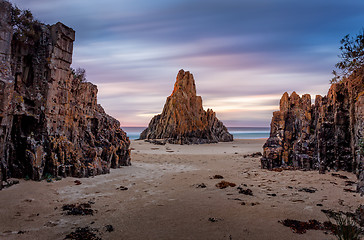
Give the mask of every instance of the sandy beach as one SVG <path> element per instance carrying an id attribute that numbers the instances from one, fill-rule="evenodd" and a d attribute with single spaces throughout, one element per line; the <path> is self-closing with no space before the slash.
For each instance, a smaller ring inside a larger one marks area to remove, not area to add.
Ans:
<path id="1" fill-rule="evenodd" d="M 337 172 L 349 178 L 344 179 L 333 176 L 329 173 L 320 174 L 316 171 L 289 171 L 275 172 L 261 169 L 259 158 L 247 157 L 243 156 L 262 150 L 265 139 L 258 140 L 235 140 L 234 142 L 202 145 L 155 145 L 142 141 L 132 141 L 132 166 L 118 169 L 112 169 L 110 174 L 87 178 L 67 178 L 57 181 L 48 182 L 44 181 L 39 182 L 20 180 L 20 183 L 0 191 L 0 239 L 63 239 L 79 227 L 89 227 L 94 229 L 97 236 L 103 239 L 323 239 L 336 239 L 333 235 L 320 230 L 310 230 L 303 234 L 294 233 L 277 221 L 288 218 L 306 221 L 313 219 L 324 221 L 328 220 L 320 209 L 329 209 L 347 211 L 354 211 L 363 200 L 357 193 L 345 192 L 344 188 L 355 189 L 355 186 L 345 186 L 345 181 L 356 181 L 355 175 L 345 172 Z M 89 203 L 94 215 L 68 215 L 62 209 L 63 204 Z M 235 183 L 235 187 L 220 189 L 214 186 L 222 180 Z M 252 195 L 239 194 L 238 186 L 252 190 Z M 302 191 L 302 188 L 315 189 L 313 193 Z M 221 175 L 225 179 L 214 179 L 213 175 Z M 106 225 L 112 225 L 113 230 L 107 229 Z M 121 190 L 121 186 L 128 189 Z"/>

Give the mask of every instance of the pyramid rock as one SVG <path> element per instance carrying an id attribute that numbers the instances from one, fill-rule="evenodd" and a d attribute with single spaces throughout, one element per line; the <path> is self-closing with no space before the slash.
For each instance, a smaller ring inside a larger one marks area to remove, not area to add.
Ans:
<path id="1" fill-rule="evenodd" d="M 206 111 L 203 109 L 201 97 L 196 95 L 196 88 L 194 79 L 192 74 L 188 71 L 180 70 L 177 76 L 173 92 L 167 99 L 162 113 L 153 117 L 149 124 L 148 128 L 143 131 L 140 136 L 140 139 L 163 139 L 169 143 L 178 144 L 194 144 L 211 143 L 232 141 L 233 137 L 228 131 L 221 121 L 216 118 L 216 114 L 210 109 Z"/>

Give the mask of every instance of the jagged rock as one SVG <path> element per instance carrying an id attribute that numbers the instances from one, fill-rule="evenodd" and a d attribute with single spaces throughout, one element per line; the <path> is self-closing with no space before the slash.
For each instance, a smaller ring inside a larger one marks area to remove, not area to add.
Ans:
<path id="1" fill-rule="evenodd" d="M 232 141 L 233 137 L 228 131 L 221 121 L 217 119 L 214 112 L 209 108 L 206 112 L 202 106 L 202 99 L 200 96 L 196 96 L 196 91 L 195 82 L 192 74 L 188 71 L 180 70 L 177 76 L 173 92 L 167 99 L 162 113 L 153 117 L 149 124 L 148 128 L 143 131 L 140 136 L 140 139 L 165 139 L 167 142 L 177 144 L 192 144 L 211 143 Z"/>
<path id="2" fill-rule="evenodd" d="M 6 1 L 0 0 L 0 162 L 0 178 L 5 181 L 8 177 L 28 177 L 32 179 L 41 179 L 44 175 L 85 177 L 109 172 L 110 167 L 114 168 L 130 164 L 129 139 L 121 129 L 118 121 L 106 114 L 101 106 L 97 104 L 97 87 L 91 83 L 85 82 L 73 74 L 70 67 L 72 60 L 73 42 L 75 38 L 75 32 L 70 28 L 60 23 L 51 26 L 33 22 L 35 31 L 34 35 L 27 35 L 26 41 L 14 35 L 11 20 L 11 5 Z"/>
<path id="3" fill-rule="evenodd" d="M 361 193 L 364 193 L 364 150 L 363 146 L 364 132 L 364 69 L 360 69 L 355 72 L 348 78 L 339 83 L 332 85 L 326 97 L 316 96 L 315 103 L 311 106 L 311 97 L 307 94 L 300 97 L 294 92 L 289 96 L 286 92 L 282 97 L 280 103 L 280 110 L 273 113 L 270 136 L 264 146 L 264 152 L 261 161 L 262 168 L 271 169 L 281 167 L 291 166 L 297 169 L 318 169 L 322 174 L 327 169 L 351 171 L 355 172 L 359 178 L 358 189 Z"/>
<path id="4" fill-rule="evenodd" d="M 310 126 L 312 118 L 311 113 L 311 98 L 309 94 L 303 95 L 301 99 L 294 91 L 290 97 L 288 93 L 284 93 L 280 101 L 280 110 L 273 113 L 270 137 L 264 145 L 264 152 L 262 162 L 262 167 L 270 169 L 275 167 L 279 167 L 283 164 L 303 167 L 306 168 L 310 168 L 310 161 L 307 161 L 308 155 L 308 149 L 307 142 L 310 135 Z M 299 154 L 292 156 L 292 152 L 299 152 Z"/>

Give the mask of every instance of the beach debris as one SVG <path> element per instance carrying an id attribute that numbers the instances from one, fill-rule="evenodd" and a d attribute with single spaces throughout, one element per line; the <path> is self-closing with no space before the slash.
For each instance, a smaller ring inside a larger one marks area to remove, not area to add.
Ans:
<path id="1" fill-rule="evenodd" d="M 318 190 L 315 188 L 304 188 L 306 187 L 298 189 L 298 191 L 302 192 L 313 193 L 314 193 Z"/>
<path id="2" fill-rule="evenodd" d="M 199 184 L 196 184 L 196 188 L 206 188 L 207 186 L 203 183 Z"/>
<path id="3" fill-rule="evenodd" d="M 216 179 L 223 179 L 225 178 L 221 175 L 215 175 L 211 178 Z"/>
<path id="4" fill-rule="evenodd" d="M 94 212 L 91 208 L 91 204 L 89 201 L 89 203 L 71 204 L 66 204 L 62 206 L 62 210 L 64 211 L 68 211 L 65 213 L 68 215 L 93 215 L 93 211 Z"/>
<path id="5" fill-rule="evenodd" d="M 110 225 L 106 225 L 105 228 L 107 232 L 111 232 L 114 231 L 114 227 L 113 226 L 109 224 Z"/>
<path id="6" fill-rule="evenodd" d="M 335 173 L 330 174 L 335 177 L 337 177 L 343 179 L 348 179 L 348 177 L 347 176 Z"/>
<path id="7" fill-rule="evenodd" d="M 1 183 L 1 179 L 0 182 L 0 186 L 1 184 L 2 183 L 2 187 L 7 188 L 17 184 L 19 184 L 19 180 L 15 179 L 7 179 L 6 181 L 2 181 Z"/>
<path id="8" fill-rule="evenodd" d="M 347 180 L 346 182 L 345 180 L 345 186 L 352 186 L 356 184 L 356 182 Z"/>
<path id="9" fill-rule="evenodd" d="M 348 188 L 344 188 L 345 193 L 346 192 L 357 193 L 357 192 L 358 191 L 354 190 Z"/>
<path id="10" fill-rule="evenodd" d="M 242 199 L 238 198 L 228 198 L 228 200 L 242 201 L 244 201 Z"/>
<path id="11" fill-rule="evenodd" d="M 69 233 L 71 234 L 66 235 L 65 239 L 78 240 L 100 240 L 102 239 L 95 234 L 99 231 L 96 229 L 87 227 L 81 228 L 77 228 L 76 231 Z"/>
<path id="12" fill-rule="evenodd" d="M 261 157 L 262 155 L 262 153 L 260 152 L 254 152 L 256 153 L 248 154 L 243 155 L 244 158 L 250 157 L 253 158 Z"/>
<path id="13" fill-rule="evenodd" d="M 247 189 L 243 189 L 240 185 L 237 189 L 238 189 L 240 194 L 243 194 L 253 196 L 253 194 L 252 190 L 248 188 Z"/>
<path id="14" fill-rule="evenodd" d="M 274 193 L 272 193 L 272 194 L 268 193 L 267 195 L 269 196 L 273 196 L 274 197 L 278 195 Z"/>
<path id="15" fill-rule="evenodd" d="M 216 184 L 215 186 L 218 188 L 223 189 L 229 187 L 235 187 L 236 185 L 236 184 L 231 182 L 225 181 L 224 180 L 222 181 L 221 182 Z"/>
<path id="16" fill-rule="evenodd" d="M 82 184 L 80 180 L 76 180 L 74 181 L 75 185 L 81 185 Z"/>
<path id="17" fill-rule="evenodd" d="M 277 221 L 287 227 L 290 227 L 293 232 L 299 234 L 307 233 L 305 232 L 308 230 L 328 230 L 333 232 L 335 228 L 335 225 L 328 221 L 326 221 L 323 223 L 317 220 L 313 219 L 306 222 L 307 221 L 302 221 L 290 219 L 286 219 L 282 221 Z"/>
<path id="18" fill-rule="evenodd" d="M 124 191 L 128 190 L 128 188 L 124 186 L 121 186 L 116 189 L 118 190 Z"/>
<path id="19" fill-rule="evenodd" d="M 208 221 L 213 222 L 217 222 L 220 220 L 218 218 L 210 217 L 209 216 Z"/>

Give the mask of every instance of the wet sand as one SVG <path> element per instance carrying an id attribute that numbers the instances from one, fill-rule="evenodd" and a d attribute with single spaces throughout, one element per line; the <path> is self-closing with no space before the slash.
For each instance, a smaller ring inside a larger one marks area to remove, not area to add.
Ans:
<path id="1" fill-rule="evenodd" d="M 20 180 L 21 183 L 0 191 L 0 239 L 63 239 L 78 227 L 90 227 L 98 230 L 97 235 L 103 239 L 336 239 L 333 235 L 317 230 L 310 230 L 303 234 L 293 233 L 291 229 L 277 222 L 288 218 L 306 221 L 310 219 L 327 220 L 321 209 L 329 209 L 347 211 L 354 211 L 358 205 L 364 201 L 357 193 L 345 192 L 344 188 L 355 189 L 355 186 L 345 186 L 345 180 L 357 181 L 353 173 L 337 172 L 350 178 L 344 179 L 332 176 L 330 172 L 322 175 L 315 171 L 292 171 L 274 172 L 260 169 L 260 158 L 244 158 L 243 155 L 261 151 L 265 140 L 237 140 L 233 142 L 204 145 L 155 145 L 141 141 L 132 141 L 132 166 L 111 170 L 110 174 L 81 179 L 69 178 L 49 183 L 45 181 L 39 182 Z M 75 216 L 66 214 L 62 209 L 63 204 L 84 203 L 90 202 L 93 215 Z M 219 189 L 215 185 L 222 180 L 233 182 L 238 186 Z M 238 185 L 252 190 L 253 196 L 239 194 Z M 298 191 L 302 188 L 317 189 L 314 193 Z M 215 174 L 222 175 L 225 179 L 212 179 Z M 105 225 L 112 225 L 114 230 L 110 232 L 106 229 Z M 120 186 L 127 187 L 129 190 L 119 190 Z M 76 185 L 74 180 L 79 180 L 82 184 Z M 200 188 L 203 182 L 206 188 Z"/>

